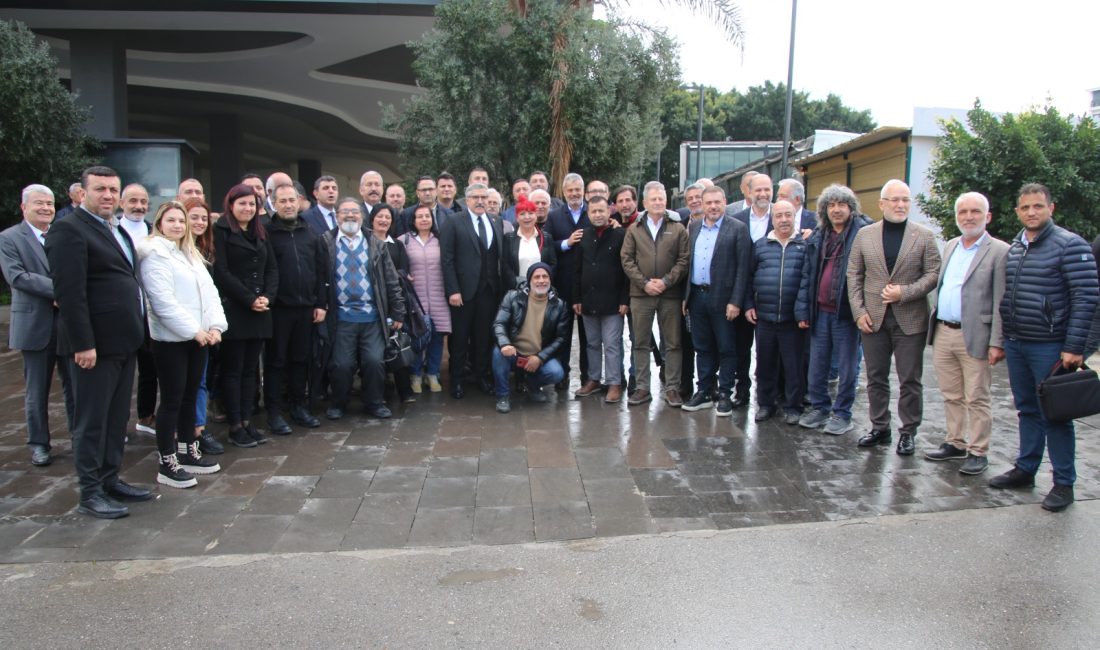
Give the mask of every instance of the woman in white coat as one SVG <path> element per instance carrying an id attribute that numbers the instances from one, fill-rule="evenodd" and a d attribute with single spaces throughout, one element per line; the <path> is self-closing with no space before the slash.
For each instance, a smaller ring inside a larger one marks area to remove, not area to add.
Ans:
<path id="1" fill-rule="evenodd" d="M 174 200 L 161 205 L 156 214 L 152 234 L 137 246 L 143 291 L 146 299 L 152 349 L 157 368 L 161 399 L 155 420 L 156 437 L 160 461 L 157 482 L 177 488 L 187 488 L 198 484 L 193 474 L 211 474 L 220 470 L 218 463 L 202 457 L 195 434 L 195 401 L 207 357 L 208 347 L 218 343 L 227 325 L 220 298 L 207 269 L 205 260 L 196 247 L 183 205 Z"/>

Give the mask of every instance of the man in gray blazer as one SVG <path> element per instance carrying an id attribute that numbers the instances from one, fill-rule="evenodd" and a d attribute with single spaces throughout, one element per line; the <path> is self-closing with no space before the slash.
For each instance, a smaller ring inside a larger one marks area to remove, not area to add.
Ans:
<path id="1" fill-rule="evenodd" d="M 896 452 L 900 455 L 912 455 L 915 450 L 915 437 L 923 415 L 923 357 L 928 325 L 927 296 L 935 286 L 942 261 L 932 231 L 908 220 L 912 201 L 909 186 L 902 181 L 893 178 L 881 189 L 879 206 L 883 213 L 883 221 L 860 229 L 853 243 L 847 270 L 847 288 L 853 316 L 862 335 L 868 382 L 867 390 L 872 430 L 857 441 L 860 448 L 889 444 L 891 440 L 890 385 L 889 376 L 893 359 L 900 385 L 898 408 L 901 426 Z"/>
<path id="2" fill-rule="evenodd" d="M 935 461 L 965 459 L 959 472 L 969 475 L 981 474 L 988 466 L 987 455 L 992 428 L 990 394 L 991 382 L 991 367 L 1004 358 L 1001 321 L 999 306 L 1004 293 L 1006 256 L 1010 246 L 986 233 L 986 226 L 992 219 L 987 198 L 974 191 L 959 196 L 955 203 L 956 223 L 962 235 L 946 243 L 936 291 L 932 295 L 927 343 L 934 346 L 934 365 L 944 402 L 947 431 L 946 439 L 938 449 L 926 451 L 924 458 Z"/>
<path id="3" fill-rule="evenodd" d="M 32 465 L 43 466 L 51 464 L 48 416 L 48 402 L 54 367 L 58 368 L 62 382 L 69 427 L 72 430 L 73 396 L 67 364 L 57 362 L 57 315 L 53 285 L 44 248 L 44 237 L 55 217 L 54 197 L 50 188 L 36 184 L 23 189 L 21 208 L 25 220 L 0 233 L 0 264 L 4 276 L 12 291 L 11 318 L 9 336 L 9 347 L 22 351 L 26 386 L 25 411 Z"/>

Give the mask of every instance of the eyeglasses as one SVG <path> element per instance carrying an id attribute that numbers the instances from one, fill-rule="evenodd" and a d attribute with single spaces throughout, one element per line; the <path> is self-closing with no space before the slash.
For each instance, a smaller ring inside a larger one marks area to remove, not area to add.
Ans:
<path id="1" fill-rule="evenodd" d="M 357 215 L 361 216 L 362 212 L 358 209 L 343 209 L 337 211 L 337 214 L 342 216 Z"/>
<path id="2" fill-rule="evenodd" d="M 899 203 L 906 204 L 911 203 L 912 200 L 911 197 L 888 197 L 884 199 L 884 200 L 890 203 L 894 203 L 895 204 Z"/>

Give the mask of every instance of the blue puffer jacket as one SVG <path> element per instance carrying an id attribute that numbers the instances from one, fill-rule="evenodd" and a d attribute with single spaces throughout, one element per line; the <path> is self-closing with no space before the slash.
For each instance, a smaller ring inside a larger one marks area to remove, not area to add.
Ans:
<path id="1" fill-rule="evenodd" d="M 1064 342 L 1063 351 L 1075 354 L 1083 354 L 1100 293 L 1095 260 L 1088 244 L 1080 237 L 1056 225 L 1051 221 L 1027 247 L 1021 241 L 1023 231 L 1013 240 L 1007 257 L 1005 293 L 1000 307 L 1005 338 L 1036 342 Z"/>
<path id="2" fill-rule="evenodd" d="M 770 237 L 770 234 L 754 243 L 750 274 L 750 290 L 745 302 L 745 310 L 755 309 L 758 321 L 776 323 L 809 320 L 809 290 L 812 262 L 812 249 L 799 233 L 792 236 L 785 247 Z"/>

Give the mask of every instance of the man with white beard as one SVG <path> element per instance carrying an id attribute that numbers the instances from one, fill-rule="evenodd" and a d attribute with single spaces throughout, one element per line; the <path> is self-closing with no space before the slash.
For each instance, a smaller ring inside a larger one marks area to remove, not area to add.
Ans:
<path id="1" fill-rule="evenodd" d="M 933 360 L 940 390 L 943 395 L 947 431 L 946 440 L 935 450 L 926 451 L 925 459 L 936 461 L 965 459 L 959 471 L 967 475 L 981 474 L 988 466 L 987 456 L 992 428 L 990 395 L 992 367 L 1005 357 L 999 306 L 1004 293 L 1006 257 L 1010 246 L 986 233 L 986 226 L 992 219 L 987 198 L 975 191 L 959 195 L 955 203 L 956 223 L 962 235 L 947 242 L 929 322 L 928 341 L 934 348 Z"/>

